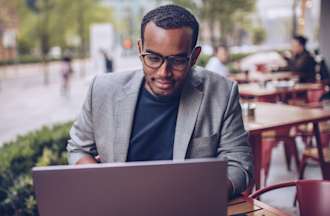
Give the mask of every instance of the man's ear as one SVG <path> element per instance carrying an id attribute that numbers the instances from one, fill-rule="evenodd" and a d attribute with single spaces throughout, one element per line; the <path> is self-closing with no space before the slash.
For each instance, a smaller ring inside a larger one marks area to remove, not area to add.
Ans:
<path id="1" fill-rule="evenodd" d="M 142 44 L 142 40 L 140 38 L 137 43 L 138 48 L 140 56 L 142 53 L 143 48 Z"/>
<path id="2" fill-rule="evenodd" d="M 196 65 L 195 64 L 201 52 L 201 49 L 203 49 L 199 46 L 195 47 L 195 48 L 191 58 L 191 64 L 190 66 Z"/>

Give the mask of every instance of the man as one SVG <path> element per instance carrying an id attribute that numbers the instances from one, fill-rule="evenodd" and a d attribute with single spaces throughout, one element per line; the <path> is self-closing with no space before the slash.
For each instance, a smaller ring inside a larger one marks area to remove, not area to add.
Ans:
<path id="1" fill-rule="evenodd" d="M 302 82 L 315 82 L 316 78 L 316 73 L 315 69 L 316 63 L 313 57 L 312 56 L 306 49 L 307 38 L 303 37 L 305 36 L 297 35 L 299 36 L 294 36 L 291 43 L 291 51 L 292 55 L 291 57 L 287 56 L 283 56 L 284 58 L 287 62 L 287 66 L 279 69 L 282 70 L 286 70 L 300 73 L 300 76 L 299 81 Z"/>
<path id="2" fill-rule="evenodd" d="M 228 77 L 229 75 L 229 71 L 227 67 L 224 65 L 227 63 L 229 55 L 228 52 L 228 48 L 225 46 L 221 45 L 217 47 L 215 54 L 215 56 L 211 57 L 206 66 L 206 69 L 213 72 L 217 73 L 225 77 Z"/>
<path id="3" fill-rule="evenodd" d="M 113 72 L 113 60 L 111 56 L 104 50 L 101 50 L 101 53 L 104 59 L 105 65 L 105 73 L 109 73 Z"/>
<path id="4" fill-rule="evenodd" d="M 200 69 L 192 69 L 202 49 L 196 45 L 199 27 L 198 23 L 193 15 L 185 9 L 174 5 L 167 5 L 156 8 L 145 15 L 141 25 L 141 38 L 138 42 L 140 57 L 143 64 L 143 70 L 111 74 L 98 76 L 93 80 L 81 113 L 70 132 L 71 138 L 68 143 L 69 162 L 73 164 L 96 163 L 95 157 L 97 154 L 101 162 L 114 162 L 160 160 L 178 160 L 194 158 L 200 158 L 217 157 L 228 161 L 228 185 L 230 195 L 236 195 L 245 190 L 252 178 L 252 161 L 251 150 L 248 144 L 248 135 L 244 129 L 239 101 L 237 84 L 225 79 L 219 75 Z"/>

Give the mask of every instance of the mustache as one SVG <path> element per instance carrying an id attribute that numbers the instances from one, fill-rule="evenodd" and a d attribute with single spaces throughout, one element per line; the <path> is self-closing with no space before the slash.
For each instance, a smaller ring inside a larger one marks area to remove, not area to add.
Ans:
<path id="1" fill-rule="evenodd" d="M 151 77 L 152 82 L 153 81 L 168 82 L 174 82 L 175 80 L 171 77 L 165 78 Z"/>

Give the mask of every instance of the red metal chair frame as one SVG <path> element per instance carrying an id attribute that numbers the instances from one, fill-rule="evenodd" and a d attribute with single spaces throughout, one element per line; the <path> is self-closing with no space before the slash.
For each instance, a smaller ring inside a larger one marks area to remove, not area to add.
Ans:
<path id="1" fill-rule="evenodd" d="M 330 215 L 330 206 L 328 203 L 330 199 L 330 181 L 320 180 L 299 180 L 277 184 L 270 186 L 266 187 L 255 192 L 248 197 L 255 199 L 261 195 L 267 192 L 278 189 L 282 188 L 291 187 L 297 187 L 297 197 L 299 204 L 300 215 L 305 216 L 309 215 L 320 216 Z"/>

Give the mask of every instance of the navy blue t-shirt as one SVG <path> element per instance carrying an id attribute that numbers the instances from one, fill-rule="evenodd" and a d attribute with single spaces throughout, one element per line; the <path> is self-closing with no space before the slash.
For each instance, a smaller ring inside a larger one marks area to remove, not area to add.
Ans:
<path id="1" fill-rule="evenodd" d="M 136 108 L 127 157 L 127 161 L 139 161 L 162 160 L 169 160 L 173 159 L 173 148 L 177 116 L 180 97 L 179 94 L 168 96 L 155 96 L 150 93 L 143 87 L 142 87 L 139 94 L 138 102 Z"/>

